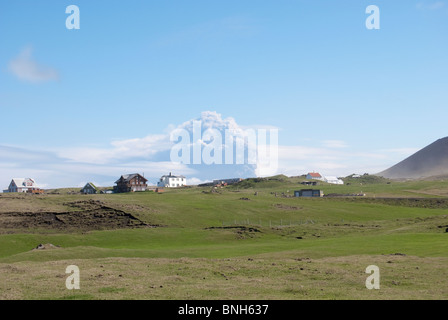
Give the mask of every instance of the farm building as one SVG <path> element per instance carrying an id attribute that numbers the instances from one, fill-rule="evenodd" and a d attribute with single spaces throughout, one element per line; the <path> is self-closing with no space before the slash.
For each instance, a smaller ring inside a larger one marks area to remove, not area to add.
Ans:
<path id="1" fill-rule="evenodd" d="M 5 193 L 43 193 L 43 189 L 40 188 L 36 183 L 34 179 L 28 178 L 13 178 L 11 182 L 8 188 L 9 189 L 2 191 Z"/>
<path id="2" fill-rule="evenodd" d="M 311 172 L 307 174 L 306 179 L 308 180 L 312 179 L 319 180 L 323 180 L 323 178 L 321 174 L 315 172 Z"/>
<path id="3" fill-rule="evenodd" d="M 343 180 L 340 179 L 336 177 L 330 176 L 325 176 L 324 179 L 324 181 L 331 184 L 335 184 L 342 185 L 344 184 Z"/>
<path id="4" fill-rule="evenodd" d="M 323 197 L 323 192 L 322 190 L 310 189 L 301 189 L 303 190 L 295 191 L 294 192 L 294 196 L 297 197 Z"/>
<path id="5" fill-rule="evenodd" d="M 162 188 L 166 187 L 168 188 L 177 187 L 181 187 L 186 185 L 186 178 L 183 176 L 175 176 L 170 173 L 171 174 L 162 176 L 157 184 L 157 186 Z"/>
<path id="6" fill-rule="evenodd" d="M 96 194 L 98 191 L 97 187 L 93 184 L 94 183 L 89 182 L 82 188 L 80 192 L 84 194 Z"/>
<path id="7" fill-rule="evenodd" d="M 146 191 L 147 186 L 147 182 L 148 180 L 141 175 L 137 173 L 132 174 L 122 175 L 115 183 L 116 185 L 113 190 L 117 193 L 133 192 Z"/>

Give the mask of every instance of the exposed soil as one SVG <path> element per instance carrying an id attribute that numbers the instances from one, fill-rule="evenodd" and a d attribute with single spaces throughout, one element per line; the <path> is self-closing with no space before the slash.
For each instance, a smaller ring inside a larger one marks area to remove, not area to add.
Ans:
<path id="1" fill-rule="evenodd" d="M 288 210 L 299 210 L 303 209 L 301 207 L 291 206 L 283 204 L 274 204 L 274 208 L 275 207 L 279 209 Z"/>
<path id="2" fill-rule="evenodd" d="M 257 233 L 261 233 L 262 232 L 258 229 L 253 227 L 239 226 L 227 226 L 223 227 L 210 227 L 205 229 L 208 230 L 218 229 L 225 230 L 232 230 L 235 234 L 236 239 L 240 239 L 253 238 L 255 237 Z"/>
<path id="3" fill-rule="evenodd" d="M 372 198 L 362 197 L 360 198 L 345 198 L 344 201 L 358 201 L 372 203 L 376 203 L 390 205 L 394 206 L 413 207 L 435 209 L 448 209 L 448 199 L 444 198 L 382 198 L 376 197 L 378 198 Z"/>
<path id="4" fill-rule="evenodd" d="M 90 200 L 91 201 L 82 201 L 67 203 L 64 205 L 79 209 L 75 211 L 59 212 L 6 212 L 0 214 L 0 233 L 4 233 L 34 231 L 38 229 L 69 231 L 79 231 L 100 230 L 128 228 L 150 227 L 150 226 L 129 213 L 106 206 L 102 202 Z"/>

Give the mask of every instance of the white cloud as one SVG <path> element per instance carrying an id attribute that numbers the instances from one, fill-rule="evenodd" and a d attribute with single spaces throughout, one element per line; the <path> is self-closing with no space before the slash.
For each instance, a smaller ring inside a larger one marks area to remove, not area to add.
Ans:
<path id="1" fill-rule="evenodd" d="M 347 148 L 348 146 L 346 142 L 339 140 L 326 140 L 322 142 L 324 147 L 329 148 Z"/>
<path id="2" fill-rule="evenodd" d="M 204 183 L 211 182 L 211 179 L 207 180 L 200 179 L 195 177 L 190 177 L 188 178 L 187 179 L 187 185 L 191 185 L 190 186 L 194 185 L 198 185 Z"/>
<path id="3" fill-rule="evenodd" d="M 45 66 L 40 64 L 33 60 L 31 47 L 26 47 L 17 57 L 10 61 L 9 66 L 9 71 L 14 75 L 20 80 L 28 82 L 37 83 L 45 82 L 50 81 L 55 81 L 59 80 L 59 75 L 58 71 L 50 67 Z"/>
<path id="4" fill-rule="evenodd" d="M 68 159 L 70 161 L 83 163 L 102 164 L 106 164 L 127 159 L 142 159 L 149 160 L 159 152 L 166 151 L 171 148 L 171 143 L 169 140 L 169 135 L 160 134 L 156 135 L 149 135 L 143 138 L 137 138 L 133 139 L 112 141 L 109 148 L 66 148 L 56 151 L 60 157 Z"/>
<path id="5" fill-rule="evenodd" d="M 0 146 L 0 189 L 5 188 L 13 177 L 28 177 L 35 178 L 39 184 L 46 184 L 50 187 L 62 187 L 79 186 L 93 180 L 100 186 L 112 186 L 120 175 L 135 172 L 144 173 L 149 180 L 150 185 L 154 185 L 161 175 L 169 173 L 185 175 L 189 184 L 197 184 L 216 179 L 275 175 L 280 174 L 295 176 L 318 170 L 322 175 L 345 176 L 354 173 L 374 173 L 383 171 L 418 150 L 411 148 L 407 148 L 361 151 L 355 150 L 342 140 L 329 140 L 319 142 L 308 141 L 313 147 L 296 145 L 290 146 L 280 145 L 272 150 L 278 154 L 278 165 L 273 166 L 268 162 L 259 161 L 257 165 L 239 164 L 210 165 L 200 164 L 196 165 L 176 164 L 170 160 L 170 151 L 174 143 L 170 141 L 169 131 L 162 134 L 154 134 L 141 138 L 111 141 L 108 147 L 100 148 L 72 148 L 38 151 L 9 146 Z M 219 131 L 232 130 L 238 134 L 240 138 L 244 137 L 245 131 L 232 117 L 224 118 L 218 112 L 206 111 L 201 114 L 202 128 L 214 128 Z M 193 125 L 193 119 L 178 126 L 170 125 L 169 129 L 182 128 L 191 132 Z"/>
<path id="6" fill-rule="evenodd" d="M 356 151 L 348 147 L 344 148 L 323 147 L 319 148 L 315 147 L 299 146 L 279 146 L 279 164 L 278 173 L 284 174 L 290 176 L 295 176 L 305 174 L 312 171 L 317 171 L 324 175 L 341 176 L 346 176 L 353 173 L 359 172 L 363 173 L 367 172 L 372 174 L 379 172 L 403 159 L 403 154 L 393 152 L 397 150 L 374 150 L 371 152 L 364 152 Z"/>

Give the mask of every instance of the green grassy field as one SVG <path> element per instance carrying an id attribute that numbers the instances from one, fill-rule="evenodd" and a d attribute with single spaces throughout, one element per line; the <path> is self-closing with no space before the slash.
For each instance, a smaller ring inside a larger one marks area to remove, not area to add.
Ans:
<path id="1" fill-rule="evenodd" d="M 346 194 L 365 193 L 366 197 L 327 197 L 314 199 L 294 198 L 292 191 L 308 187 L 301 186 L 302 177 L 290 178 L 279 176 L 271 178 L 246 180 L 239 185 L 215 189 L 197 187 L 167 190 L 161 194 L 152 192 L 120 194 L 79 195 L 58 190 L 58 194 L 36 195 L 0 195 L 0 216 L 9 216 L 0 222 L 0 299 L 448 299 L 448 181 L 429 181 L 395 182 L 368 176 L 347 181 L 350 185 L 318 185 L 327 194 Z M 112 228 L 65 230 L 38 225 L 28 229 L 7 225 L 12 213 L 75 212 L 81 210 L 69 204 L 91 200 L 100 201 L 101 205 L 133 216 L 146 223 L 147 227 L 129 228 Z M 65 267 L 75 264 L 80 268 L 81 290 L 68 290 L 65 286 Z M 378 265 L 381 273 L 381 289 L 367 290 L 365 268 L 370 265 Z M 31 250 L 41 243 L 60 246 L 56 249 Z"/>

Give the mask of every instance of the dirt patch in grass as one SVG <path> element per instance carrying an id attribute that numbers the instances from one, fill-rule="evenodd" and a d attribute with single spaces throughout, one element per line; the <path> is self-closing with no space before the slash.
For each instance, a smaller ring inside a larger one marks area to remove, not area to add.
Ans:
<path id="1" fill-rule="evenodd" d="M 234 232 L 237 239 L 242 239 L 253 238 L 258 234 L 262 232 L 258 229 L 253 227 L 241 226 L 226 226 L 222 227 L 210 227 L 205 229 L 208 230 L 218 229 L 223 230 L 230 230 Z"/>
<path id="2" fill-rule="evenodd" d="M 301 207 L 291 206 L 283 204 L 274 204 L 273 206 L 276 208 L 284 210 L 299 210 L 303 209 Z"/>
<path id="3" fill-rule="evenodd" d="M 440 198 L 355 198 L 350 199 L 343 199 L 349 201 L 355 201 L 371 203 L 384 204 L 393 206 L 414 207 L 418 208 L 441 209 L 448 209 L 448 199 Z"/>
<path id="4" fill-rule="evenodd" d="M 102 202 L 90 200 L 91 201 L 80 201 L 63 204 L 77 209 L 77 211 L 57 212 L 5 212 L 0 214 L 0 233 L 33 232 L 40 229 L 64 231 L 79 231 L 102 230 L 129 228 L 150 227 L 150 226 L 129 213 L 106 206 Z"/>

